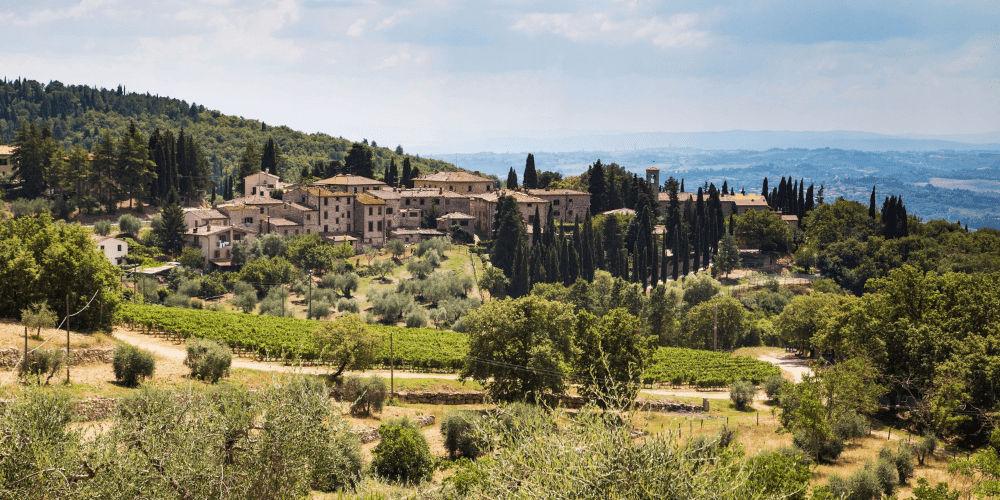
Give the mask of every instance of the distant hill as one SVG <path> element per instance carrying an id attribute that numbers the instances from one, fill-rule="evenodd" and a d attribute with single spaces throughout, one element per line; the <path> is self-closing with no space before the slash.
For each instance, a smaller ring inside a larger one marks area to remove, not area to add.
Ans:
<path id="1" fill-rule="evenodd" d="M 132 121 L 148 137 L 154 129 L 178 131 L 182 128 L 202 146 L 211 166 L 211 178 L 216 181 L 234 172 L 237 161 L 247 142 L 253 141 L 262 147 L 270 136 L 284 156 L 283 175 L 287 181 L 296 182 L 303 167 L 343 159 L 354 142 L 320 133 L 306 134 L 284 126 L 272 126 L 253 119 L 226 115 L 198 104 L 180 99 L 155 95 L 126 92 L 124 88 L 108 89 L 76 85 L 65 85 L 57 80 L 44 85 L 36 81 L 19 79 L 14 81 L 0 80 L 0 141 L 9 145 L 24 121 L 46 122 L 51 128 L 53 136 L 67 147 L 78 142 L 89 150 L 94 146 L 101 130 L 109 129 L 115 137 L 122 135 Z M 412 164 L 423 173 L 457 169 L 453 164 L 443 161 L 397 153 L 396 148 L 379 147 L 372 142 L 376 173 L 380 175 L 393 159 L 400 166 L 404 157 L 410 156 Z"/>
<path id="2" fill-rule="evenodd" d="M 481 139 L 458 144 L 421 146 L 421 151 L 435 151 L 430 156 L 440 158 L 450 154 L 488 152 L 500 153 L 608 151 L 617 152 L 665 148 L 689 148 L 707 150 L 737 150 L 764 151 L 775 148 L 842 149 L 865 151 L 926 151 L 949 150 L 961 151 L 984 150 L 1000 150 L 1000 133 L 954 136 L 893 136 L 867 132 L 845 131 L 813 132 L 765 131 L 732 130 L 734 131 L 679 133 L 654 132 L 646 133 L 612 133 L 577 135 L 554 138 L 507 137 Z"/>

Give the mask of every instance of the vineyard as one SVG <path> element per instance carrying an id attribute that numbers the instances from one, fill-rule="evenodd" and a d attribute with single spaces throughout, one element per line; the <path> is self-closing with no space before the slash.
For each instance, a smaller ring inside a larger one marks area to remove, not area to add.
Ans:
<path id="1" fill-rule="evenodd" d="M 660 347 L 654 355 L 652 365 L 645 371 L 644 380 L 648 382 L 669 383 L 675 386 L 686 384 L 695 385 L 699 387 L 726 387 L 736 380 L 748 380 L 756 384 L 762 382 L 767 376 L 780 373 L 780 369 L 769 363 L 746 357 L 733 355 L 728 353 L 665 347 Z"/>
<path id="2" fill-rule="evenodd" d="M 317 353 L 312 334 L 321 321 L 226 312 L 127 304 L 119 310 L 118 322 L 147 332 L 162 333 L 181 338 L 202 337 L 224 342 L 239 351 L 248 351 L 260 358 L 315 360 Z M 456 370 L 462 367 L 467 349 L 467 335 L 455 332 L 422 328 L 404 328 L 374 324 L 370 328 L 383 334 L 384 340 L 379 361 L 387 366 L 390 361 L 390 334 L 393 340 L 393 352 L 397 366 L 404 365 L 418 369 L 437 369 Z"/>

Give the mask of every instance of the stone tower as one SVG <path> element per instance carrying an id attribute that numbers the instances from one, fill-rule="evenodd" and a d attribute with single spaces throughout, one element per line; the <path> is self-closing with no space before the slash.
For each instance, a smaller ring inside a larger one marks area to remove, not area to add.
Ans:
<path id="1" fill-rule="evenodd" d="M 659 170 L 657 167 L 651 167 L 646 168 L 646 181 L 652 184 L 655 193 L 660 191 Z"/>

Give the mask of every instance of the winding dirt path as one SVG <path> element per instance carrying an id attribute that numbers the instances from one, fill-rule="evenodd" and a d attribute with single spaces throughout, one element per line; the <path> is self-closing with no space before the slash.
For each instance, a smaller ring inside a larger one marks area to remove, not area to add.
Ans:
<path id="1" fill-rule="evenodd" d="M 797 383 L 801 381 L 803 376 L 811 374 L 811 370 L 808 365 L 808 361 L 791 354 L 786 354 L 779 357 L 768 355 L 762 355 L 758 357 L 759 360 L 768 362 L 777 366 L 782 369 L 784 375 L 793 382 Z"/>
<path id="2" fill-rule="evenodd" d="M 186 351 L 183 344 L 135 332 L 124 328 L 116 327 L 113 334 L 115 338 L 129 344 L 151 352 L 162 357 L 182 362 L 186 357 Z M 321 366 L 296 366 L 277 363 L 256 361 L 235 357 L 232 362 L 232 368 L 240 368 L 259 371 L 291 373 L 327 374 L 332 371 L 329 367 Z M 396 370 L 393 377 L 410 379 L 417 378 L 428 378 L 452 380 L 457 380 L 459 375 L 451 373 L 428 373 L 406 372 Z M 377 375 L 388 379 L 390 373 L 386 370 L 371 370 L 363 372 L 345 372 L 345 374 L 354 374 L 362 376 Z"/>

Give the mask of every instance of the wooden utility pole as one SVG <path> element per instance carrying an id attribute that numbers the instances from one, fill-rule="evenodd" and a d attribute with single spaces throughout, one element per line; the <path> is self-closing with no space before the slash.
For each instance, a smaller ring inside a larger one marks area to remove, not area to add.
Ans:
<path id="1" fill-rule="evenodd" d="M 714 351 L 718 351 L 718 316 L 718 306 L 717 303 L 714 307 L 714 314 L 713 337 L 713 341 Z"/>
<path id="2" fill-rule="evenodd" d="M 70 385 L 70 298 L 68 293 L 66 299 L 66 361 L 65 359 L 66 367 L 66 384 Z"/>
<path id="3" fill-rule="evenodd" d="M 394 337 L 393 332 L 394 330 L 390 329 L 390 398 L 394 398 Z"/>
<path id="4" fill-rule="evenodd" d="M 307 310 L 307 319 L 311 319 L 311 293 L 313 281 L 312 278 L 312 271 L 310 270 L 308 275 L 309 287 L 308 303 Z"/>

